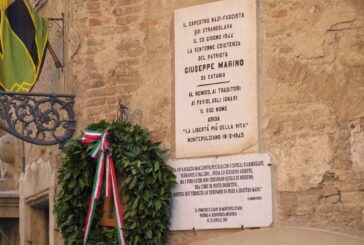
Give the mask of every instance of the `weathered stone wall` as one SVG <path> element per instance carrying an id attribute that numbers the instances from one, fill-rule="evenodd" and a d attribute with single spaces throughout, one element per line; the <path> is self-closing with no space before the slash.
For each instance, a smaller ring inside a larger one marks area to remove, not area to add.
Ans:
<path id="1" fill-rule="evenodd" d="M 16 153 L 19 150 L 17 146 L 17 142 L 16 138 L 8 134 L 1 132 L 0 141 L 0 192 L 13 191 L 18 189 L 18 184 L 20 168 L 19 160 L 20 160 Z"/>
<path id="2" fill-rule="evenodd" d="M 44 241 L 48 239 L 50 244 L 61 244 L 60 235 L 57 228 L 53 208 L 57 184 L 56 179 L 61 160 L 61 152 L 57 146 L 38 146 L 23 142 L 18 145 L 19 150 L 24 143 L 24 153 L 18 152 L 20 159 L 23 154 L 25 159 L 24 166 L 24 171 L 20 174 L 19 183 L 19 224 L 20 244 L 48 244 Z M 35 85 L 32 92 L 53 93 L 66 93 L 64 85 L 66 70 L 57 69 L 51 56 L 48 51 L 46 56 L 42 72 L 37 83 Z M 63 47 L 62 28 L 59 28 L 57 24 L 52 21 L 49 25 L 49 40 L 59 59 L 63 64 Z M 40 15 L 48 17 L 61 18 L 65 8 L 65 1 L 49 1 L 42 1 L 45 3 L 39 10 Z M 57 23 L 62 26 L 61 22 Z M 21 164 L 21 159 L 18 163 Z M 33 3 L 36 1 L 29 1 Z"/>
<path id="3" fill-rule="evenodd" d="M 19 207 L 20 211 L 20 244 L 47 244 L 44 242 L 45 237 L 49 238 L 49 244 L 61 244 L 58 231 L 55 218 L 53 214 L 53 209 L 56 191 L 57 175 L 57 169 L 54 163 L 60 161 L 60 159 L 56 159 L 48 160 L 44 157 L 40 157 L 36 162 L 27 162 L 25 173 L 21 175 L 19 193 L 20 191 L 20 203 Z"/>
<path id="4" fill-rule="evenodd" d="M 260 34 L 261 46 L 261 86 L 263 134 L 264 151 L 272 152 L 276 161 L 276 210 L 275 225 L 315 227 L 363 235 L 364 225 L 364 164 L 363 146 L 364 92 L 364 2 L 360 0 L 337 0 L 330 1 L 261 1 L 261 30 Z"/>
<path id="5" fill-rule="evenodd" d="M 275 207 L 275 225 L 284 225 L 316 227 L 363 235 L 364 221 L 364 183 L 363 133 L 364 103 L 364 2 L 360 0 L 310 1 L 278 1 L 261 0 L 259 10 L 260 69 L 262 140 L 263 150 L 273 153 L 276 166 L 275 173 L 276 202 Z M 69 7 L 69 22 L 70 46 L 68 55 L 71 59 L 68 65 L 72 76 L 67 82 L 67 87 L 77 94 L 79 128 L 103 118 L 115 118 L 119 97 L 129 104 L 131 120 L 149 127 L 156 138 L 163 141 L 173 154 L 173 94 L 174 70 L 173 9 L 205 3 L 213 1 L 164 1 L 160 0 L 128 1 L 91 1 L 75 1 Z"/>
<path id="6" fill-rule="evenodd" d="M 364 17 L 364 0 L 259 0 L 259 42 L 261 138 L 262 151 L 272 152 L 274 160 L 274 187 L 275 191 L 274 210 L 274 227 L 287 226 L 318 228 L 355 235 L 364 238 Z M 169 154 L 174 157 L 174 45 L 173 12 L 176 9 L 210 2 L 214 0 L 74 0 L 70 1 L 49 1 L 42 11 L 49 16 L 56 16 L 65 11 L 66 27 L 65 58 L 66 66 L 62 75 L 51 69 L 52 62 L 48 60 L 49 67 L 45 66 L 46 73 L 35 89 L 42 91 L 52 90 L 76 94 L 77 131 L 98 120 L 116 118 L 119 100 L 128 105 L 130 120 L 148 127 L 152 132 L 153 138 L 163 142 L 164 146 L 170 149 Z M 50 165 L 51 176 L 55 175 L 59 160 L 59 152 L 54 148 L 32 147 L 27 154 L 27 164 Z M 170 244 L 181 244 L 239 231 L 234 229 L 219 231 L 175 232 L 170 235 Z M 52 177 L 48 186 L 54 191 L 56 179 Z M 46 81 L 48 77 L 53 83 L 52 88 Z M 62 54 L 61 45 L 55 49 Z M 26 173 L 23 180 L 30 174 Z"/>

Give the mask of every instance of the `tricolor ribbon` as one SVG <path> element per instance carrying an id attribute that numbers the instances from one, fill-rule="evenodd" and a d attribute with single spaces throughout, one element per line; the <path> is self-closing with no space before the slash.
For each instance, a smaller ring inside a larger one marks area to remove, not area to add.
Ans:
<path id="1" fill-rule="evenodd" d="M 93 185 L 92 194 L 90 200 L 86 222 L 84 230 L 84 243 L 85 245 L 89 236 L 96 205 L 96 200 L 100 198 L 101 189 L 102 189 L 103 176 L 105 168 L 105 162 L 106 164 L 106 179 L 105 181 L 106 197 L 109 197 L 112 189 L 113 193 L 115 209 L 116 209 L 116 217 L 118 240 L 120 245 L 126 245 L 126 241 L 123 229 L 123 219 L 120 201 L 116 179 L 115 169 L 114 164 L 112 157 L 111 148 L 107 138 L 109 134 L 108 129 L 104 132 L 93 131 L 91 130 L 86 130 L 84 135 L 82 139 L 82 144 L 88 144 L 96 142 L 90 154 L 92 158 L 97 159 L 97 166 Z"/>

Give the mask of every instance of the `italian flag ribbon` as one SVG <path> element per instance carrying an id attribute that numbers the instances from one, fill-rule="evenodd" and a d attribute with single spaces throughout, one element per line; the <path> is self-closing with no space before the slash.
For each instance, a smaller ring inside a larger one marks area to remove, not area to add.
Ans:
<path id="1" fill-rule="evenodd" d="M 106 177 L 105 181 L 106 197 L 110 197 L 111 190 L 113 191 L 114 203 L 116 211 L 116 219 L 117 227 L 118 241 L 120 245 L 126 245 L 126 241 L 123 229 L 123 219 L 122 212 L 118 190 L 115 171 L 114 163 L 112 157 L 112 153 L 111 149 L 110 144 L 107 139 L 109 132 L 107 129 L 105 132 L 94 131 L 90 130 L 86 130 L 82 138 L 82 144 L 88 144 L 96 142 L 90 154 L 92 158 L 97 159 L 97 166 L 93 186 L 92 193 L 88 210 L 86 222 L 84 230 L 84 243 L 85 245 L 89 236 L 96 205 L 96 200 L 100 198 L 100 195 L 102 187 L 103 177 L 106 163 Z"/>

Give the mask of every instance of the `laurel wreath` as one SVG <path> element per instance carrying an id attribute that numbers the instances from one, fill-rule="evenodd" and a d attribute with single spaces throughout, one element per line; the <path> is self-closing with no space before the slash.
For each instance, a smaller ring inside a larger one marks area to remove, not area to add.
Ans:
<path id="1" fill-rule="evenodd" d="M 108 139 L 113 150 L 112 154 L 116 169 L 122 180 L 122 184 L 119 188 L 121 198 L 123 203 L 124 230 L 128 244 L 158 245 L 165 243 L 169 225 L 172 193 L 171 189 L 176 181 L 171 167 L 165 164 L 165 150 L 160 149 L 160 143 L 151 141 L 149 131 L 139 126 L 118 121 L 110 122 L 103 121 L 90 125 L 86 129 L 101 131 L 108 129 L 110 133 Z M 86 220 L 87 210 L 91 193 L 94 174 L 96 170 L 96 163 L 89 155 L 93 145 L 83 145 L 80 137 L 68 141 L 65 146 L 65 156 L 59 171 L 58 182 L 60 189 L 56 197 L 55 212 L 65 245 L 82 244 L 84 227 Z M 103 199 L 98 201 L 97 208 L 89 239 L 87 244 L 117 244 L 116 230 L 101 226 L 98 222 L 102 215 L 103 207 Z"/>

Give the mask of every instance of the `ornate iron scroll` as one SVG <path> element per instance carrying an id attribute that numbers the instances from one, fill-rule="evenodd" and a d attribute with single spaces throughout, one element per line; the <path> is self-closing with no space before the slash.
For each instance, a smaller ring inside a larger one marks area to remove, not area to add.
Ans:
<path id="1" fill-rule="evenodd" d="M 49 94 L 37 93 L 8 93 L 0 91 L 0 128 L 15 136 L 16 137 L 33 144 L 42 145 L 51 145 L 60 144 L 60 148 L 70 138 L 71 138 L 75 130 L 75 126 L 76 122 L 74 116 L 74 112 L 73 108 L 74 102 L 74 96 L 72 95 Z"/>

